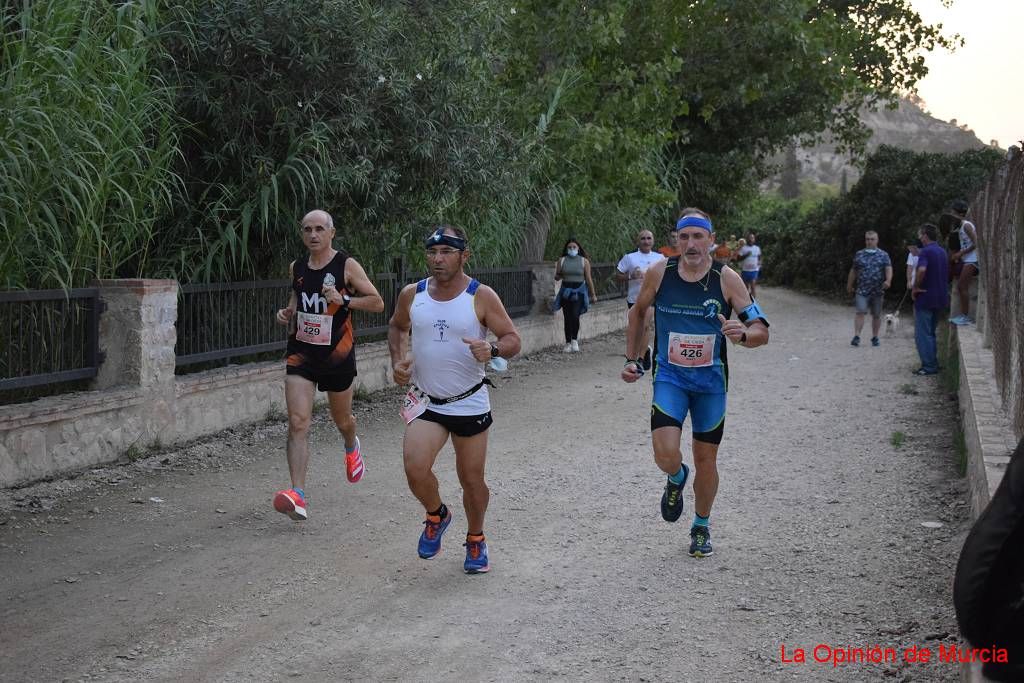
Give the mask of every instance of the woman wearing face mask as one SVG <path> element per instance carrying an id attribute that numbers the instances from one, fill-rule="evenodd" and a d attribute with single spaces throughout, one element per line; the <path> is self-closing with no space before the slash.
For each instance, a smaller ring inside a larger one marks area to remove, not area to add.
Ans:
<path id="1" fill-rule="evenodd" d="M 580 316 L 588 310 L 590 303 L 598 301 L 591 276 L 591 267 L 586 253 L 575 238 L 569 237 L 563 248 L 563 254 L 557 261 L 554 279 L 562 283 L 553 305 L 553 310 L 563 309 L 565 343 L 564 352 L 580 352 L 578 337 L 580 325 Z"/>

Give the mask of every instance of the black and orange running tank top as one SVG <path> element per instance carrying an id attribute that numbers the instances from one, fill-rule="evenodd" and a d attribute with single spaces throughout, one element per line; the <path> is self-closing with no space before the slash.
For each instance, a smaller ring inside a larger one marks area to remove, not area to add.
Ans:
<path id="1" fill-rule="evenodd" d="M 297 302 L 294 325 L 287 344 L 288 361 L 328 368 L 333 372 L 355 371 L 354 332 L 348 307 L 328 302 L 321 292 L 325 284 L 332 284 L 341 293 L 345 294 L 345 265 L 349 255 L 345 251 L 339 250 L 329 263 L 320 269 L 311 269 L 308 264 L 308 255 L 294 261 L 291 287 Z"/>

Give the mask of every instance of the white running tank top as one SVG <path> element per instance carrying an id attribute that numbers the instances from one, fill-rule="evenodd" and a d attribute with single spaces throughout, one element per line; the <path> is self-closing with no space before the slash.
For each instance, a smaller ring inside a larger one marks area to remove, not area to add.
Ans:
<path id="1" fill-rule="evenodd" d="M 487 330 L 477 318 L 474 304 L 476 291 L 480 283 L 473 278 L 466 290 L 450 301 L 437 301 L 430 297 L 426 278 L 418 283 L 410 311 L 411 323 L 411 349 L 413 357 L 412 382 L 431 397 L 447 398 L 459 395 L 481 382 L 485 375 L 485 364 L 475 359 L 462 338 L 486 338 Z M 439 414 L 463 416 L 484 414 L 490 411 L 488 387 L 484 385 L 478 391 L 461 400 L 445 404 L 430 404 L 429 409 Z"/>
<path id="2" fill-rule="evenodd" d="M 976 229 L 973 223 L 965 220 L 961 224 L 959 230 L 959 234 L 961 245 L 961 249 L 966 249 L 975 245 L 964 226 L 969 225 L 974 228 L 976 233 Z M 962 263 L 978 263 L 978 253 L 976 249 L 962 256 Z"/>

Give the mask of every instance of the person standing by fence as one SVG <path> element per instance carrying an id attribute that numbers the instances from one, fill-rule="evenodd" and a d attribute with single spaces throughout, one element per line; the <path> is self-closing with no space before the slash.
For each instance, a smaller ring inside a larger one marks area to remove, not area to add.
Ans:
<path id="1" fill-rule="evenodd" d="M 276 313 L 277 322 L 290 328 L 287 347 L 285 393 L 289 424 L 287 451 L 291 488 L 277 492 L 272 500 L 275 509 L 299 522 L 308 518 L 305 483 L 309 459 L 308 437 L 316 389 L 326 392 L 332 417 L 344 440 L 347 480 L 354 483 L 361 479 L 365 470 L 354 418 L 351 412 L 353 385 L 356 369 L 351 311 L 383 312 L 383 300 L 359 263 L 345 252 L 334 249 L 332 241 L 336 233 L 332 217 L 325 211 L 313 210 L 301 220 L 300 234 L 308 254 L 290 264 L 291 294 L 288 305 Z"/>
<path id="2" fill-rule="evenodd" d="M 940 317 L 948 304 L 948 271 L 949 267 L 948 254 L 937 242 L 939 235 L 938 228 L 931 224 L 924 224 L 919 231 L 919 238 L 924 246 L 919 250 L 916 277 L 911 294 L 914 300 L 915 320 L 915 343 L 921 362 L 921 367 L 913 372 L 916 376 L 936 375 L 939 370 L 937 352 L 936 328 Z"/>
<path id="3" fill-rule="evenodd" d="M 964 325 L 973 324 L 974 319 L 970 317 L 970 285 L 980 272 L 977 247 L 977 231 L 975 225 L 966 219 L 968 208 L 967 202 L 963 200 L 955 200 L 951 205 L 952 213 L 960 223 L 957 230 L 960 248 L 949 255 L 952 263 L 959 266 L 959 271 L 956 276 L 956 282 L 959 306 L 959 314 L 955 317 L 950 319 L 950 323 L 957 325 Z"/>
<path id="4" fill-rule="evenodd" d="M 406 425 L 403 447 L 403 459 L 409 487 L 427 513 L 418 543 L 418 556 L 430 560 L 440 552 L 442 537 L 454 516 L 442 500 L 433 466 L 442 447 L 451 438 L 468 526 L 464 572 L 471 574 L 487 573 L 491 567 L 483 530 L 490 492 L 484 479 L 488 435 L 492 420 L 484 364 L 492 359 L 513 357 L 521 348 L 520 337 L 496 291 L 465 274 L 464 266 L 470 255 L 464 230 L 447 224 L 438 228 L 425 242 L 429 277 L 402 289 L 389 323 L 388 342 L 394 381 L 401 386 L 412 383 L 401 412 Z M 486 341 L 488 331 L 496 336 L 496 342 Z M 411 334 L 410 353 L 406 353 L 406 340 Z"/>
<path id="5" fill-rule="evenodd" d="M 580 318 L 589 308 L 590 304 L 598 301 L 592 279 L 590 262 L 583 248 L 575 238 L 569 237 L 563 248 L 563 254 L 557 261 L 554 279 L 562 283 L 553 303 L 553 310 L 563 310 L 565 343 L 564 352 L 580 352 L 578 338 L 580 327 Z"/>

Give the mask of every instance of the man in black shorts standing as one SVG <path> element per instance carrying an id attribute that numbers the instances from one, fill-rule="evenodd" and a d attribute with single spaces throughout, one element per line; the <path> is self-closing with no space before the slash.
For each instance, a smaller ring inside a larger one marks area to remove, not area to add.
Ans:
<path id="1" fill-rule="evenodd" d="M 402 455 L 409 488 L 426 510 L 426 519 L 418 543 L 419 557 L 432 560 L 440 551 L 442 537 L 454 515 L 442 501 L 437 479 L 432 470 L 436 457 L 450 437 L 452 441 L 467 521 L 465 572 L 471 574 L 487 573 L 491 567 L 484 535 L 484 520 L 490 495 L 484 477 L 488 435 L 492 420 L 484 365 L 492 359 L 512 357 L 520 351 L 521 339 L 496 291 L 465 274 L 463 268 L 470 255 L 465 231 L 452 225 L 439 226 L 425 241 L 429 277 L 405 287 L 400 294 L 389 326 L 388 339 L 394 381 L 400 385 L 411 384 L 402 411 L 406 426 Z M 488 341 L 488 332 L 497 339 Z M 406 341 L 411 336 L 408 354 Z"/>
<path id="2" fill-rule="evenodd" d="M 331 414 L 344 439 L 347 477 L 351 483 L 359 482 L 365 469 L 351 409 L 353 386 L 356 370 L 354 350 L 354 333 L 350 310 L 380 312 L 384 310 L 383 300 L 360 264 L 346 253 L 333 248 L 332 241 L 336 233 L 331 216 L 321 209 L 308 212 L 301 222 L 300 234 L 309 255 L 291 262 L 290 271 L 292 293 L 287 307 L 277 311 L 277 322 L 290 328 L 287 348 L 285 393 L 289 423 L 287 458 L 292 487 L 276 493 L 273 503 L 276 510 L 298 521 L 308 519 L 304 487 L 309 458 L 308 434 L 317 387 L 327 393 Z"/>

